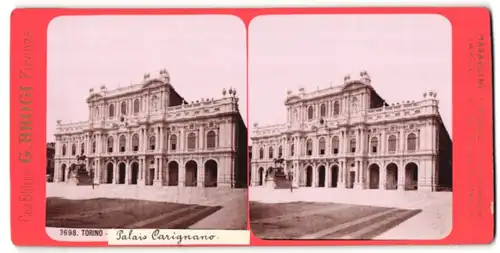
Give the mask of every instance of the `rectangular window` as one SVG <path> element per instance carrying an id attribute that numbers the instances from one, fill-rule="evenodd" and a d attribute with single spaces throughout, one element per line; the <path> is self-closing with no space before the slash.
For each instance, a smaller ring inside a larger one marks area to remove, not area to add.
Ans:
<path id="1" fill-rule="evenodd" d="M 334 154 L 338 154 L 338 148 L 334 148 L 333 152 Z"/>
<path id="2" fill-rule="evenodd" d="M 173 143 L 171 145 L 171 150 L 176 150 L 176 145 L 177 144 Z"/>

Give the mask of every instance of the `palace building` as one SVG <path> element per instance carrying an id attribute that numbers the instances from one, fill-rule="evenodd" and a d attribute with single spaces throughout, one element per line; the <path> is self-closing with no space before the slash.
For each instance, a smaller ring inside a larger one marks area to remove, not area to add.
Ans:
<path id="1" fill-rule="evenodd" d="M 278 161 L 287 173 L 291 172 L 293 185 L 297 187 L 310 187 L 432 191 L 451 190 L 452 184 L 452 142 L 440 116 L 436 92 L 425 92 L 421 101 L 404 101 L 392 104 L 387 103 L 375 90 L 371 85 L 371 79 L 366 71 L 361 71 L 358 78 L 352 78 L 348 74 L 344 79 L 344 84 L 314 91 L 306 92 L 302 87 L 296 94 L 288 90 L 285 104 L 286 108 L 287 122 L 279 125 L 260 126 L 255 122 L 252 132 L 251 186 L 258 186 L 266 184 L 266 173 L 276 167 Z"/>
<path id="2" fill-rule="evenodd" d="M 54 182 L 69 182 L 75 164 L 82 164 L 91 175 L 95 184 L 114 184 L 195 187 L 247 187 L 247 130 L 238 108 L 238 98 L 234 89 L 223 90 L 221 99 L 204 98 L 188 103 L 172 86 L 168 72 L 164 68 L 156 78 L 146 73 L 141 83 L 125 87 L 109 90 L 103 85 L 98 92 L 92 88 L 86 101 L 88 105 L 88 120 L 74 123 L 62 123 L 58 120 L 55 136 L 55 169 Z"/>

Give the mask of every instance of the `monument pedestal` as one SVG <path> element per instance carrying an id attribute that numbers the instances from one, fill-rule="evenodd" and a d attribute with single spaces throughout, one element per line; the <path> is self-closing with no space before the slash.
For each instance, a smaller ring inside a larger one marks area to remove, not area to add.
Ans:
<path id="1" fill-rule="evenodd" d="M 265 185 L 266 187 L 274 189 L 276 186 L 276 184 L 274 178 L 269 177 L 271 178 L 266 179 Z"/>

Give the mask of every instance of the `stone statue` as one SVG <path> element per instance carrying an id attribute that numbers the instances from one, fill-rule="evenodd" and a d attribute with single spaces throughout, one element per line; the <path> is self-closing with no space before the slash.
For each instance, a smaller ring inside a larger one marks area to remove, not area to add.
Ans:
<path id="1" fill-rule="evenodd" d="M 353 112 L 357 112 L 358 110 L 358 102 L 356 98 L 354 97 L 352 100 L 352 108 Z"/>
<path id="2" fill-rule="evenodd" d="M 152 108 L 154 111 L 158 110 L 158 98 L 155 94 L 152 98 L 151 102 Z"/>

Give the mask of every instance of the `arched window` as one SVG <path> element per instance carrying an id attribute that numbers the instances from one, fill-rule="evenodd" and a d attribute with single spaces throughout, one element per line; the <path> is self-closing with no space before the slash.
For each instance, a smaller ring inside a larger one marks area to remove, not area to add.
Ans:
<path id="1" fill-rule="evenodd" d="M 92 153 L 96 153 L 96 141 L 93 141 L 92 144 Z"/>
<path id="2" fill-rule="evenodd" d="M 121 135 L 119 138 L 119 152 L 125 152 L 126 148 L 126 139 L 125 135 Z"/>
<path id="3" fill-rule="evenodd" d="M 109 118 L 113 118 L 115 115 L 115 108 L 114 104 L 110 104 L 109 107 L 109 111 L 108 115 L 109 113 Z"/>
<path id="4" fill-rule="evenodd" d="M 397 143 L 396 137 L 395 135 L 391 135 L 390 137 L 389 135 L 388 142 L 388 151 L 390 152 L 394 152 L 396 151 Z"/>
<path id="5" fill-rule="evenodd" d="M 355 140 L 354 138 L 350 140 L 350 149 L 351 153 L 355 153 L 356 151 L 356 138 Z"/>
<path id="6" fill-rule="evenodd" d="M 209 131 L 207 134 L 207 148 L 215 148 L 216 146 L 216 133 L 213 131 Z"/>
<path id="7" fill-rule="evenodd" d="M 323 137 L 322 136 L 319 140 L 319 153 L 320 155 L 324 155 L 326 152 L 326 147 L 325 138 Z"/>
<path id="8" fill-rule="evenodd" d="M 65 156 L 66 154 L 66 144 L 63 144 L 62 147 L 62 156 Z"/>
<path id="9" fill-rule="evenodd" d="M 120 110 L 122 115 L 127 115 L 127 104 L 124 100 L 121 104 L 121 108 Z"/>
<path id="10" fill-rule="evenodd" d="M 291 156 L 294 156 L 295 147 L 294 144 L 291 144 L 290 151 Z"/>
<path id="11" fill-rule="evenodd" d="M 269 147 L 268 152 L 269 150 L 268 157 L 270 159 L 274 158 L 273 157 L 273 148 L 271 147 Z"/>
<path id="12" fill-rule="evenodd" d="M 278 158 L 280 158 L 284 155 L 283 154 L 282 146 L 279 146 L 278 151 Z"/>
<path id="13" fill-rule="evenodd" d="M 174 151 L 176 150 L 177 144 L 177 136 L 174 134 L 170 136 L 170 142 L 171 150 Z"/>
<path id="14" fill-rule="evenodd" d="M 308 109 L 308 120 L 312 120 L 314 117 L 314 111 L 313 106 L 309 106 Z"/>
<path id="15" fill-rule="evenodd" d="M 71 152 L 72 156 L 75 156 L 76 154 L 76 145 L 74 144 L 72 144 L 72 151 Z"/>
<path id="16" fill-rule="evenodd" d="M 371 152 L 373 153 L 377 153 L 378 143 L 378 139 L 375 137 L 373 137 L 370 142 L 371 142 Z"/>
<path id="17" fill-rule="evenodd" d="M 259 159 L 264 159 L 264 149 L 261 147 L 259 151 Z"/>
<path id="18" fill-rule="evenodd" d="M 139 99 L 135 99 L 133 105 L 133 110 L 134 114 L 136 114 L 140 112 L 140 101 Z"/>
<path id="19" fill-rule="evenodd" d="M 321 117 L 325 117 L 326 115 L 326 110 L 327 112 L 326 106 L 325 104 L 321 104 L 320 109 L 320 113 Z"/>
<path id="20" fill-rule="evenodd" d="M 407 150 L 410 151 L 416 151 L 416 144 L 417 138 L 415 134 L 414 133 L 410 133 L 407 137 Z"/>
<path id="21" fill-rule="evenodd" d="M 137 134 L 133 134 L 132 139 L 132 151 L 135 152 L 139 151 L 139 143 L 140 143 L 139 139 L 139 135 L 136 133 Z"/>
<path id="22" fill-rule="evenodd" d="M 338 154 L 339 152 L 339 138 L 336 136 L 335 135 L 332 139 L 332 154 Z"/>
<path id="23" fill-rule="evenodd" d="M 85 145 L 82 141 L 81 145 L 80 149 L 81 147 L 80 151 L 82 155 L 83 154 L 85 153 Z"/>
<path id="24" fill-rule="evenodd" d="M 112 153 L 113 151 L 113 143 L 114 141 L 112 136 L 109 136 L 107 140 L 107 145 L 108 153 Z"/>
<path id="25" fill-rule="evenodd" d="M 306 143 L 306 153 L 307 151 L 306 155 L 308 156 L 311 156 L 313 151 L 313 146 L 312 139 L 308 139 Z"/>
<path id="26" fill-rule="evenodd" d="M 149 139 L 149 150 L 155 150 L 156 148 L 156 139 L 155 135 L 151 135 Z"/>
<path id="27" fill-rule="evenodd" d="M 340 103 L 337 101 L 335 101 L 334 104 L 334 116 L 336 116 L 340 114 Z"/>
<path id="28" fill-rule="evenodd" d="M 188 150 L 192 150 L 196 148 L 196 137 L 195 133 L 190 133 L 188 136 L 188 144 L 187 146 Z"/>

